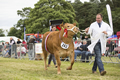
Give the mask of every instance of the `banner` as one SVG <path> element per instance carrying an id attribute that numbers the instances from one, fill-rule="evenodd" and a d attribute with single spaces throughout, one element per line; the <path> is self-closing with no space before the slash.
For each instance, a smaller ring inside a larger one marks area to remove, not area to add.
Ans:
<path id="1" fill-rule="evenodd" d="M 42 50 L 42 43 L 35 43 L 35 53 L 38 54 L 42 54 L 43 53 Z"/>
<path id="2" fill-rule="evenodd" d="M 26 42 L 26 33 L 25 35 L 26 28 L 24 26 L 24 39 Z"/>
<path id="3" fill-rule="evenodd" d="M 110 24 L 112 30 L 113 30 L 113 26 L 112 19 L 111 10 L 109 4 L 106 5 L 108 16 L 109 20 L 109 24 Z"/>

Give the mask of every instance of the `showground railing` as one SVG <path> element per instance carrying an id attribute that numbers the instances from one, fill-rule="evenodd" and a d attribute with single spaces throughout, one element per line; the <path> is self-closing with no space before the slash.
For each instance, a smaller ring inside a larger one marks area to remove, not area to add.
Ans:
<path id="1" fill-rule="evenodd" d="M 43 59 L 42 52 L 42 46 L 41 48 L 42 44 L 41 43 L 37 43 L 33 44 L 32 43 L 28 44 L 21 44 L 7 45 L 8 44 L 4 45 L 0 45 L 0 57 L 10 58 L 21 59 L 37 60 Z M 120 40 L 116 39 L 112 40 L 108 40 L 107 43 L 106 48 L 106 52 L 105 52 L 103 56 L 102 54 L 102 61 L 106 63 L 113 63 L 120 64 L 120 58 L 119 60 L 120 56 Z M 89 62 L 91 64 L 94 60 L 95 55 L 94 52 L 90 54 L 89 55 L 89 59 L 81 59 L 81 55 L 78 55 L 76 60 L 75 61 Z M 65 58 L 61 58 L 63 57 L 59 58 L 63 61 L 70 61 L 70 58 L 69 57 Z"/>

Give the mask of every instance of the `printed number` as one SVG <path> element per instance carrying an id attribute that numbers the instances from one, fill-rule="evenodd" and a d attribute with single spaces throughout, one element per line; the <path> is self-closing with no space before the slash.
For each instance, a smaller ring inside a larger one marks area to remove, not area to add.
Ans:
<path id="1" fill-rule="evenodd" d="M 63 44 L 62 43 L 62 47 L 67 48 L 67 45 Z"/>

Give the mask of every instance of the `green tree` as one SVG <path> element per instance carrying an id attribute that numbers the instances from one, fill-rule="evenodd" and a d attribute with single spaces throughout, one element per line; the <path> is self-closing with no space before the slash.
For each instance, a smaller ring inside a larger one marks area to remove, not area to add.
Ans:
<path id="1" fill-rule="evenodd" d="M 80 29 L 85 29 L 86 27 L 89 27 L 90 24 L 95 21 L 95 16 L 97 14 L 97 5 L 95 3 L 85 2 L 84 4 L 80 2 L 79 0 L 75 0 L 75 2 L 73 3 L 73 7 L 75 9 L 75 12 L 77 17 L 76 17 L 76 20 L 78 21 L 79 24 L 79 27 Z M 78 4 L 79 6 L 77 6 Z M 79 1 L 79 2 L 78 1 Z"/>
<path id="2" fill-rule="evenodd" d="M 114 34 L 118 31 L 120 31 L 119 24 L 120 26 L 119 20 L 120 22 L 120 17 L 119 12 L 120 14 L 119 10 L 120 12 L 120 7 L 119 3 L 120 5 L 120 0 L 90 0 L 90 2 L 86 3 L 82 3 L 78 0 L 74 0 L 76 1 L 72 4 L 74 8 L 76 16 L 76 18 L 75 18 L 79 24 L 79 28 L 82 29 L 84 29 L 90 25 L 90 23 L 95 21 L 95 17 L 97 13 L 102 13 L 103 17 L 103 21 L 107 22 L 109 24 L 107 11 L 106 8 L 106 4 L 109 4 L 111 8 L 113 23 L 114 30 Z"/>
<path id="3" fill-rule="evenodd" d="M 8 36 L 15 36 L 19 38 L 21 38 L 21 34 L 20 36 L 21 31 L 14 26 L 15 27 L 11 27 L 9 32 L 8 33 L 7 37 Z"/>
<path id="4" fill-rule="evenodd" d="M 99 4 L 100 1 L 98 0 L 90 0 L 91 3 L 94 3 Z"/>
<path id="5" fill-rule="evenodd" d="M 8 31 L 8 36 L 15 36 L 18 37 L 16 36 L 17 30 L 15 27 L 11 27 L 9 33 Z"/>
<path id="6" fill-rule="evenodd" d="M 3 29 L 0 29 L 0 37 L 5 36 L 4 31 Z"/>
<path id="7" fill-rule="evenodd" d="M 117 31 L 120 31 L 119 25 L 120 25 L 119 21 L 120 19 L 119 10 L 120 12 L 120 7 L 117 7 L 120 2 L 119 0 L 108 0 L 104 2 L 99 4 L 99 7 L 101 6 L 101 8 L 98 8 L 98 12 L 99 10 L 101 12 L 103 16 L 103 20 L 109 24 L 108 16 L 106 8 L 106 4 L 109 4 L 111 8 L 112 17 L 113 25 L 114 33 L 115 35 Z M 117 6 L 116 7 L 116 5 L 117 5 Z"/>
<path id="8" fill-rule="evenodd" d="M 39 33 L 46 33 L 44 32 L 49 31 L 49 20 L 59 19 L 63 19 L 65 21 L 63 22 L 74 23 L 75 21 L 75 15 L 74 10 L 71 4 L 68 2 L 64 0 L 39 0 L 35 5 L 35 7 L 30 11 L 29 18 L 27 22 L 26 29 L 27 33 L 37 33 L 39 30 Z"/>
<path id="9" fill-rule="evenodd" d="M 26 27 L 29 16 L 29 14 L 32 8 L 28 7 L 23 8 L 22 10 L 18 10 L 17 13 L 20 17 L 21 15 L 21 20 L 20 18 L 14 28 L 18 28 L 19 28 L 19 29 L 16 34 L 18 34 L 15 36 L 17 36 L 22 39 L 23 39 L 24 33 L 24 27 Z M 16 30 L 17 30 L 18 29 L 16 29 Z"/>

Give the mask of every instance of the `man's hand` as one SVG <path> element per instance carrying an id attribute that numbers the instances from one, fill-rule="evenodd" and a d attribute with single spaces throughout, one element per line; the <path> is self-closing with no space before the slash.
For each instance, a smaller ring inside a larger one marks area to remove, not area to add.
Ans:
<path id="1" fill-rule="evenodd" d="M 107 32 L 105 31 L 102 32 L 107 35 Z"/>
<path id="2" fill-rule="evenodd" d="M 85 32 L 88 33 L 89 27 L 85 29 Z"/>

